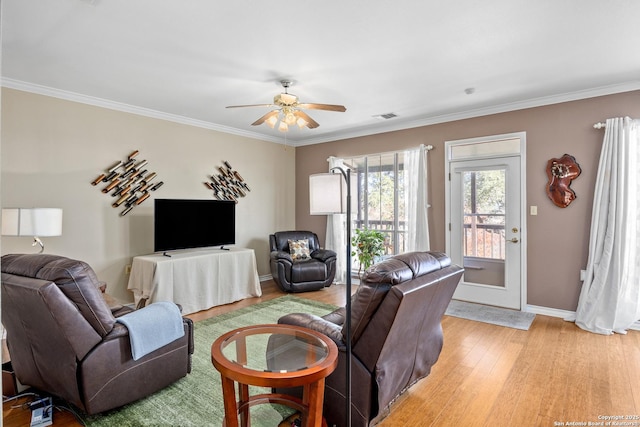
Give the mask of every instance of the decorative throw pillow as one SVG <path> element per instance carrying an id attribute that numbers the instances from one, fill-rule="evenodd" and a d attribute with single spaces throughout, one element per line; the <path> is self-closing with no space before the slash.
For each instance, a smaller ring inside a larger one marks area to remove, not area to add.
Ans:
<path id="1" fill-rule="evenodd" d="M 289 238 L 288 243 L 289 247 L 291 256 L 293 260 L 306 260 L 310 258 L 309 242 L 308 239 L 300 240 L 290 240 Z"/>

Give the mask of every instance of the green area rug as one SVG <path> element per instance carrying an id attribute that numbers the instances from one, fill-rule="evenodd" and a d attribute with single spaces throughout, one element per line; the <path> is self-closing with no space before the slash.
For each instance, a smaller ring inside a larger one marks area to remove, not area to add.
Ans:
<path id="1" fill-rule="evenodd" d="M 98 427 L 177 426 L 220 426 L 224 416 L 221 382 L 219 372 L 212 366 L 210 350 L 212 342 L 221 335 L 233 329 L 256 324 L 277 323 L 278 318 L 288 313 L 301 312 L 324 315 L 336 308 L 331 305 L 292 296 L 285 296 L 194 323 L 195 350 L 192 360 L 192 373 L 164 389 L 148 397 L 115 410 L 92 416 L 83 417 L 85 425 Z M 252 427 L 276 427 L 288 410 L 267 404 L 252 407 Z M 259 390 L 253 387 L 252 394 Z"/>

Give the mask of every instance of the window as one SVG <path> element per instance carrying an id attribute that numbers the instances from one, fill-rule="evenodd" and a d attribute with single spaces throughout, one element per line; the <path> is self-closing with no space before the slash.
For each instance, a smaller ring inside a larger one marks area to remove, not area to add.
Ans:
<path id="1" fill-rule="evenodd" d="M 400 152 L 344 159 L 345 163 L 354 166 L 356 170 L 358 193 L 357 197 L 358 203 L 357 215 L 354 227 L 360 229 L 366 228 L 380 230 L 386 235 L 385 244 L 385 255 L 392 255 L 405 252 L 405 238 L 407 231 L 407 224 L 405 212 L 405 181 L 404 154 Z"/>

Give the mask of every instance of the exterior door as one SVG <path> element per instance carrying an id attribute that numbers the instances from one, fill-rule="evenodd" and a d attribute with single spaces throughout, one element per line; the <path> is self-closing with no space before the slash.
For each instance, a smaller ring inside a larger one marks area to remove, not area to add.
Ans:
<path id="1" fill-rule="evenodd" d="M 448 164 L 449 175 L 448 202 L 449 230 L 448 237 L 448 252 L 453 262 L 465 268 L 464 276 L 454 295 L 455 299 L 514 309 L 522 309 L 526 303 L 523 268 L 524 252 L 523 208 L 522 204 L 524 197 L 520 155 L 486 155 L 474 153 L 459 160 L 451 158 Z"/>

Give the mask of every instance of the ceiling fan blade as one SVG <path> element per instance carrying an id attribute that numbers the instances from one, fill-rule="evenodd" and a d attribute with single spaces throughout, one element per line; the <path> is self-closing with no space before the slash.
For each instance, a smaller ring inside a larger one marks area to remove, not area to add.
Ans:
<path id="1" fill-rule="evenodd" d="M 301 118 L 307 122 L 306 126 L 311 129 L 316 128 L 320 125 L 308 115 L 302 111 L 297 110 L 293 113 L 296 117 Z"/>
<path id="2" fill-rule="evenodd" d="M 272 104 L 253 104 L 251 105 L 240 105 L 228 106 L 225 108 L 236 108 L 253 107 L 269 107 L 274 105 Z"/>
<path id="3" fill-rule="evenodd" d="M 298 108 L 311 109 L 323 110 L 341 112 L 345 112 L 346 110 L 345 106 L 339 105 L 326 104 L 308 103 L 302 103 L 297 105 Z"/>
<path id="4" fill-rule="evenodd" d="M 271 117 L 279 114 L 279 110 L 272 110 L 261 117 L 250 125 L 255 126 L 257 126 L 263 123 Z"/>

